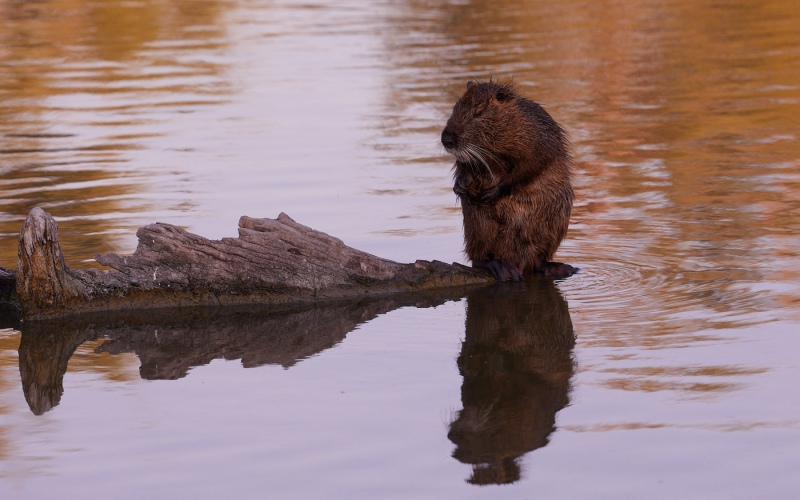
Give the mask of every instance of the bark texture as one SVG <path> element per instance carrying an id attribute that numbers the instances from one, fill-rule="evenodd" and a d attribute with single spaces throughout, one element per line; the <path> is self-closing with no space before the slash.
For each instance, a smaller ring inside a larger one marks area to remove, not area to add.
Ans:
<path id="1" fill-rule="evenodd" d="M 486 284 L 494 281 L 488 273 L 461 265 L 419 260 L 411 264 L 404 264 L 381 258 L 346 246 L 341 240 L 299 224 L 283 213 L 276 219 L 240 218 L 239 237 L 210 240 L 168 224 L 154 223 L 137 230 L 139 244 L 133 255 L 123 256 L 112 253 L 93 256 L 97 262 L 113 269 L 105 271 L 96 269 L 74 270 L 65 263 L 59 242 L 57 224 L 51 216 L 39 207 L 29 213 L 20 234 L 16 280 L 16 294 L 24 318 L 33 319 L 50 318 L 85 312 L 173 307 L 295 303 L 414 290 Z"/>

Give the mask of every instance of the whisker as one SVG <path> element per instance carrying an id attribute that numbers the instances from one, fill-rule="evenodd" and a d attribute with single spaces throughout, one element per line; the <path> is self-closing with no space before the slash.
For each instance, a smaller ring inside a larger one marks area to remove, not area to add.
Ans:
<path id="1" fill-rule="evenodd" d="M 494 175 L 487 161 L 481 153 L 482 149 L 476 146 L 472 145 L 467 145 L 465 149 L 474 159 L 478 161 L 484 166 L 490 177 L 493 183 L 495 180 Z"/>
<path id="2" fill-rule="evenodd" d="M 473 145 L 474 148 L 482 154 L 499 163 L 501 162 L 501 160 L 498 155 L 484 148 L 480 147 L 476 145 Z"/>

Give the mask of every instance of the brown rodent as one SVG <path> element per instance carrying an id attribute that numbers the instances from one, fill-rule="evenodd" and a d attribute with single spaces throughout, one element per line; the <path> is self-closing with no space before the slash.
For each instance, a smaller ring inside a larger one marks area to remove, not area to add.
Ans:
<path id="1" fill-rule="evenodd" d="M 570 170 L 572 158 L 565 132 L 540 105 L 521 96 L 512 83 L 490 82 L 468 82 L 466 92 L 457 102 L 442 134 L 441 141 L 447 151 L 456 158 L 454 170 L 454 191 L 460 199 L 462 206 L 466 254 L 474 267 L 486 268 L 500 281 L 521 280 L 524 273 L 532 270 L 554 278 L 568 277 L 578 271 L 573 266 L 550 261 L 567 232 L 573 199 Z"/>

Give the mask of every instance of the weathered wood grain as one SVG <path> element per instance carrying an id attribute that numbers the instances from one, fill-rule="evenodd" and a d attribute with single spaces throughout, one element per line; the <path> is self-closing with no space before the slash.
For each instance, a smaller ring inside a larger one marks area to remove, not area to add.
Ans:
<path id="1" fill-rule="evenodd" d="M 488 273 L 461 265 L 419 260 L 410 264 L 396 263 L 347 246 L 339 239 L 297 223 L 284 213 L 276 219 L 240 218 L 239 237 L 210 240 L 169 224 L 157 223 L 140 228 L 137 232 L 139 243 L 133 255 L 124 256 L 113 253 L 94 256 L 95 260 L 111 270 L 73 269 L 64 261 L 55 220 L 41 208 L 35 208 L 29 214 L 20 233 L 16 279 L 17 299 L 25 319 L 49 318 L 91 311 L 143 309 L 173 307 L 292 303 L 311 302 L 339 298 L 438 288 L 487 284 L 494 281 Z"/>

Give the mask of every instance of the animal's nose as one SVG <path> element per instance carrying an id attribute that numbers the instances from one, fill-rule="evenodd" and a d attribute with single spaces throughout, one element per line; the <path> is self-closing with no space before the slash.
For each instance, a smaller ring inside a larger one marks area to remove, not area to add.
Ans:
<path id="1" fill-rule="evenodd" d="M 445 148 L 449 150 L 456 148 L 457 144 L 457 135 L 447 128 L 446 127 L 442 134 L 441 141 Z"/>

